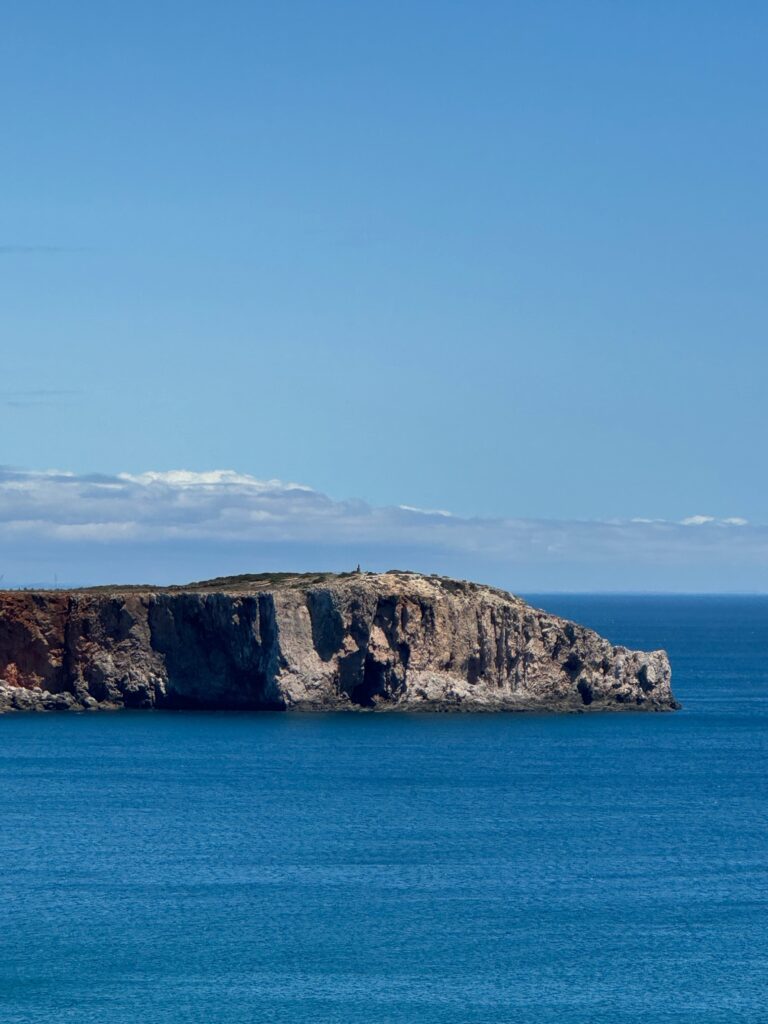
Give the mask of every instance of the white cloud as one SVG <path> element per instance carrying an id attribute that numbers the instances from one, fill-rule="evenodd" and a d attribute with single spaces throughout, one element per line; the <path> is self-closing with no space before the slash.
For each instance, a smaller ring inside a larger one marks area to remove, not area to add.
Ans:
<path id="1" fill-rule="evenodd" d="M 358 553 L 377 551 L 380 558 L 415 559 L 423 566 L 455 564 L 445 559 L 462 559 L 472 573 L 488 579 L 499 566 L 531 567 L 532 579 L 552 580 L 584 578 L 586 587 L 597 566 L 610 567 L 610 586 L 625 587 L 640 579 L 648 587 L 693 567 L 709 567 L 714 589 L 733 565 L 741 565 L 761 580 L 768 565 L 768 528 L 752 526 L 740 517 L 691 516 L 678 522 L 641 518 L 607 522 L 514 519 L 466 519 L 446 512 L 409 506 L 375 507 L 358 500 L 336 501 L 307 486 L 275 480 L 263 480 L 231 470 L 154 472 L 108 475 L 80 475 L 54 470 L 39 472 L 0 469 L 0 536 L 5 564 L 27 564 L 44 547 L 60 551 L 87 543 L 102 551 L 116 552 L 150 544 L 159 551 L 184 542 L 209 551 L 232 545 L 244 551 L 250 544 L 283 552 L 288 544 L 299 550 L 348 552 L 356 563 Z"/>
<path id="2" fill-rule="evenodd" d="M 425 509 L 413 506 L 403 504 L 396 507 L 404 511 L 413 512 L 425 515 L 436 515 L 450 518 L 454 516 L 451 512 L 444 510 Z"/>
<path id="3" fill-rule="evenodd" d="M 723 527 L 735 526 L 740 527 L 748 525 L 748 520 L 741 517 L 735 517 L 717 518 L 712 516 L 699 514 L 685 518 L 680 521 L 680 525 L 685 526 L 696 526 L 715 525 Z M 638 522 L 644 520 L 632 520 Z"/>
<path id="4" fill-rule="evenodd" d="M 170 488 L 183 489 L 210 487 L 231 487 L 236 486 L 255 491 L 295 490 L 312 491 L 310 487 L 293 483 L 285 483 L 276 479 L 263 481 L 246 474 L 240 474 L 232 470 L 216 470 L 204 472 L 197 472 L 182 470 L 164 471 L 149 471 L 136 475 L 124 473 L 117 474 L 116 480 L 148 486 L 157 485 L 166 485 Z M 103 486 L 116 486 L 113 484 L 106 484 Z"/>

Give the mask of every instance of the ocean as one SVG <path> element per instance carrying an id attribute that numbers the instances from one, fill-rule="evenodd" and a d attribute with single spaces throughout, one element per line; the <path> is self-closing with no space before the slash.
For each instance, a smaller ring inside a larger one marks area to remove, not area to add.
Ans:
<path id="1" fill-rule="evenodd" d="M 147 712 L 0 716 L 0 1021 L 4 1024 L 305 1024 L 551 1024 L 709 1024 L 768 1021 L 768 597 L 534 596 L 531 602 L 594 627 L 618 644 L 669 650 L 680 712 L 667 714 L 493 715 L 256 714 Z"/>

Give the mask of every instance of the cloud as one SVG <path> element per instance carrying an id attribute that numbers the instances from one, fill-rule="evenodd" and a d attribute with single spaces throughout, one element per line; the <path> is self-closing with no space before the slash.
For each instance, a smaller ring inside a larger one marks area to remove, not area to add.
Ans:
<path id="1" fill-rule="evenodd" d="M 256 492 L 299 490 L 312 493 L 313 489 L 305 485 L 286 483 L 276 479 L 263 481 L 246 474 L 241 474 L 231 470 L 216 470 L 201 472 L 195 472 L 183 470 L 174 470 L 165 472 L 149 471 L 136 475 L 122 473 L 117 475 L 116 480 L 143 485 L 163 485 L 180 490 L 187 489 L 198 490 L 202 488 L 223 488 L 237 486 Z M 108 478 L 103 478 L 106 483 Z"/>
<path id="2" fill-rule="evenodd" d="M 686 580 L 710 579 L 709 590 L 726 585 L 758 586 L 768 567 L 768 528 L 749 525 L 743 518 L 694 515 L 679 522 L 643 519 L 603 521 L 539 520 L 516 518 L 465 518 L 440 510 L 426 510 L 407 505 L 377 507 L 358 500 L 335 500 L 303 484 L 262 479 L 230 470 L 157 472 L 79 475 L 59 470 L 36 472 L 0 467 L 0 544 L 21 566 L 37 550 L 115 553 L 141 549 L 148 569 L 161 563 L 146 551 L 166 552 L 175 546 L 191 552 L 255 552 L 312 552 L 315 562 L 355 562 L 366 557 L 385 567 L 407 557 L 414 567 L 441 569 L 458 567 L 465 573 L 503 582 L 516 573 L 528 586 L 589 588 L 596 583 L 618 589 L 684 587 Z"/>
<path id="3" fill-rule="evenodd" d="M 697 514 L 680 520 L 680 525 L 685 526 L 697 526 L 713 525 L 725 527 L 736 526 L 747 526 L 749 521 L 741 517 L 734 517 L 718 518 L 708 515 Z M 651 520 L 632 520 L 636 522 L 644 521 L 651 522 Z"/>
<path id="4" fill-rule="evenodd" d="M 398 508 L 407 512 L 413 512 L 425 515 L 437 515 L 445 517 L 454 517 L 451 512 L 444 510 L 423 509 L 415 506 L 405 505 L 399 505 Z"/>

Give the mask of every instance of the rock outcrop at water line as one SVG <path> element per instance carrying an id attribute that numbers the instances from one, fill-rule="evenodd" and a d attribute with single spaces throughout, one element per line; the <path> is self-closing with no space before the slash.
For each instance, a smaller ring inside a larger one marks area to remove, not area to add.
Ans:
<path id="1" fill-rule="evenodd" d="M 664 651 L 644 653 L 613 645 L 591 630 L 539 610 L 502 590 L 451 579 L 396 571 L 379 574 L 268 574 L 228 578 L 182 587 L 108 587 L 74 591 L 0 592 L 0 711 L 119 708 L 168 708 L 350 710 L 564 711 L 606 709 L 666 710 L 678 707 L 670 689 L 670 665 Z"/>

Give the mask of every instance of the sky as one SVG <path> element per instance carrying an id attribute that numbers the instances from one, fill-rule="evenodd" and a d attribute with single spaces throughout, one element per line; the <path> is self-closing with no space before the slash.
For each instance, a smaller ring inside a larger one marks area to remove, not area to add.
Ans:
<path id="1" fill-rule="evenodd" d="M 767 430 L 768 68 L 764 59 L 768 6 L 750 2 L 365 2 L 42 2 L 4 3 L 0 39 L 0 466 L 0 574 L 16 584 L 45 581 L 98 582 L 126 573 L 160 581 L 264 567 L 344 567 L 357 561 L 473 576 L 516 589 L 767 589 L 768 476 L 762 471 Z M 271 482 L 293 482 L 334 511 L 335 526 L 304 507 L 252 517 L 254 493 Z M 126 488 L 120 529 L 83 490 L 100 482 Z M 205 531 L 179 536 L 178 505 L 208 494 Z M 366 509 L 364 537 L 340 509 Z M 219 510 L 250 526 L 232 538 Z M 523 553 L 519 532 L 544 538 Z"/>

